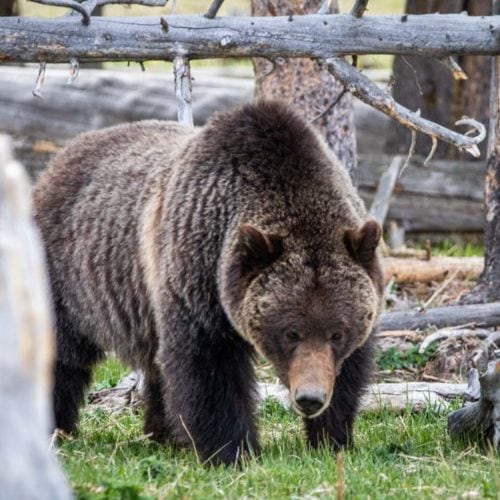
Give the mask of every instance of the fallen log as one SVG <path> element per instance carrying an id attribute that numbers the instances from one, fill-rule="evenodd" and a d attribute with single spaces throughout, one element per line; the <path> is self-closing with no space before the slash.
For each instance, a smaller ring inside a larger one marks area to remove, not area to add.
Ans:
<path id="1" fill-rule="evenodd" d="M 421 282 L 442 281 L 449 276 L 456 273 L 456 279 L 468 279 L 473 280 L 478 278 L 482 271 L 484 266 L 484 258 L 480 257 L 452 257 L 436 256 L 428 260 L 404 258 L 387 257 L 383 259 L 383 264 L 386 283 L 393 279 L 395 283 L 410 283 Z"/>
<path id="2" fill-rule="evenodd" d="M 489 327 L 496 326 L 500 326 L 500 302 L 493 302 L 495 303 L 454 306 L 439 307 L 421 311 L 399 312 L 388 312 L 382 315 L 379 325 L 379 331 L 404 330 L 415 330 L 424 329 L 432 326 L 437 328 L 441 328 L 462 325 Z"/>
<path id="3" fill-rule="evenodd" d="M 48 440 L 52 412 L 50 402 L 54 345 L 47 279 L 45 273 L 43 252 L 39 236 L 32 222 L 28 180 L 21 166 L 10 158 L 10 148 L 6 136 L 0 136 L 0 464 L 0 498 L 56 500 L 70 498 L 68 486 L 49 451 Z"/>
<path id="4" fill-rule="evenodd" d="M 309 15 L 266 17 L 220 17 L 209 19 L 203 16 L 180 16 L 111 17 L 93 18 L 89 26 L 83 26 L 79 16 L 60 17 L 55 19 L 38 19 L 19 17 L 0 17 L 0 61 L 66 63 L 73 57 L 80 62 L 170 60 L 180 55 L 192 59 L 238 57 L 253 57 L 280 58 L 301 57 L 326 58 L 340 55 L 359 54 L 412 54 L 416 52 L 431 57 L 443 57 L 454 54 L 500 54 L 500 16 L 474 16 L 430 14 L 426 15 L 356 17 L 343 15 Z"/>
<path id="5" fill-rule="evenodd" d="M 466 384 L 414 382 L 406 382 L 402 383 L 383 383 L 370 385 L 361 402 L 361 411 L 368 412 L 390 411 L 397 412 L 409 410 L 417 412 L 429 406 L 439 410 L 448 409 L 449 402 L 464 395 L 467 388 Z M 91 405 L 103 407 L 112 411 L 117 411 L 129 406 L 137 406 L 141 404 L 141 398 L 137 375 L 133 373 L 124 379 L 117 387 L 91 393 L 89 399 Z M 268 398 L 272 398 L 286 408 L 292 408 L 288 389 L 281 384 L 273 383 L 258 383 L 257 388 L 258 397 L 261 403 L 265 402 Z"/>
<path id="6" fill-rule="evenodd" d="M 361 402 L 360 412 L 378 412 L 383 411 L 402 412 L 408 410 L 416 412 L 420 411 L 427 407 L 431 407 L 437 410 L 442 411 L 447 409 L 451 401 L 464 395 L 467 388 L 467 384 L 414 382 L 402 383 L 383 383 L 370 385 Z M 277 401 L 286 408 L 290 408 L 291 404 L 288 390 L 280 384 L 259 383 L 258 389 L 259 398 L 263 401 L 271 397 Z"/>

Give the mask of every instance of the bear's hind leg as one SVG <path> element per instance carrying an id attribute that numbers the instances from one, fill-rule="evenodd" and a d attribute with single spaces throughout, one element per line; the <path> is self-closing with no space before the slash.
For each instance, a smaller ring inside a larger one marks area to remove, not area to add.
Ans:
<path id="1" fill-rule="evenodd" d="M 63 308 L 56 303 L 55 307 L 56 317 L 57 337 L 54 390 L 53 397 L 55 427 L 69 433 L 75 430 L 78 421 L 79 409 L 84 400 L 84 393 L 92 378 L 92 370 L 95 364 L 103 358 L 104 354 L 89 338 L 81 334 L 75 326 L 69 319 Z"/>
<path id="2" fill-rule="evenodd" d="M 352 433 L 354 421 L 357 413 L 361 396 L 369 380 L 372 366 L 372 348 L 369 340 L 366 344 L 359 348 L 345 361 L 341 371 L 335 382 L 334 391 L 330 405 L 320 416 L 312 419 L 303 419 L 309 442 L 315 449 L 323 443 L 331 446 L 335 449 L 353 445 Z"/>

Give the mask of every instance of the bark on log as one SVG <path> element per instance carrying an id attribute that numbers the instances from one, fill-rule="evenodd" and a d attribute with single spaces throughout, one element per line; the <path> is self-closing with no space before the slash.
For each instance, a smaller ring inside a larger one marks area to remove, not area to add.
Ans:
<path id="1" fill-rule="evenodd" d="M 22 167 L 11 159 L 7 138 L 0 135 L 0 405 L 0 496 L 4 498 L 53 500 L 71 498 L 66 483 L 49 451 L 48 438 L 51 421 L 50 397 L 52 381 L 53 345 L 52 319 L 50 312 L 48 288 L 41 242 L 32 222 L 28 182 Z"/>
<path id="2" fill-rule="evenodd" d="M 67 63 L 73 56 L 81 62 L 96 61 L 123 61 L 172 60 L 179 55 L 192 59 L 228 57 L 303 57 L 326 58 L 339 55 L 358 54 L 413 54 L 417 52 L 433 57 L 443 57 L 453 54 L 500 54 L 500 16 L 470 17 L 459 15 L 433 15 L 415 16 L 366 16 L 359 18 L 348 15 L 316 15 L 256 18 L 252 17 L 229 17 L 209 19 L 203 16 L 166 16 L 162 26 L 159 16 L 94 18 L 89 26 L 83 26 L 79 18 L 74 16 L 51 19 L 34 19 L 18 17 L 0 18 L 0 61 Z"/>
<path id="3" fill-rule="evenodd" d="M 466 324 L 487 327 L 500 326 L 500 301 L 487 304 L 452 306 L 440 307 L 426 310 L 422 312 L 418 311 L 402 312 L 390 312 L 383 314 L 379 324 L 379 331 L 404 330 L 412 330 L 423 329 L 433 326 L 437 328 L 441 328 L 462 325 Z"/>
<path id="4" fill-rule="evenodd" d="M 442 281 L 455 272 L 457 279 L 477 279 L 483 270 L 485 260 L 481 257 L 469 257 L 465 258 L 447 257 L 433 257 L 429 260 L 389 257 L 383 259 L 383 264 L 386 283 L 393 279 L 395 283 L 410 283 L 421 282 Z"/>
<path id="5" fill-rule="evenodd" d="M 272 62 L 266 59 L 256 57 L 253 61 L 256 81 L 256 94 L 257 98 L 279 99 L 296 108 L 306 120 L 311 121 L 346 168 L 354 182 L 356 182 L 357 160 L 356 142 L 353 115 L 353 98 L 335 78 L 321 68 L 318 61 L 309 59 L 281 59 Z M 300 15 L 315 13 L 320 8 L 321 0 L 310 0 L 304 3 L 288 0 L 252 0 L 252 16 Z"/>

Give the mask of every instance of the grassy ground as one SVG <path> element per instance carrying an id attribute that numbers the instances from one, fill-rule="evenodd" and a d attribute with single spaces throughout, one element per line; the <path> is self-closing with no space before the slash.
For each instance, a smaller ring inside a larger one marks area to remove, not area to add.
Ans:
<path id="1" fill-rule="evenodd" d="M 142 415 L 128 410 L 118 413 L 110 413 L 99 408 L 83 410 L 80 435 L 62 440 L 59 456 L 78 497 L 82 499 L 195 498 L 315 498 L 336 497 L 338 479 L 336 457 L 327 450 L 311 451 L 305 446 L 299 419 L 271 400 L 260 410 L 262 456 L 238 468 L 209 468 L 197 463 L 195 454 L 191 451 L 162 447 L 142 438 Z M 451 444 L 446 434 L 446 416 L 432 409 L 423 413 L 396 415 L 386 413 L 363 415 L 358 419 L 356 430 L 357 449 L 344 453 L 344 484 L 346 498 L 497 498 L 500 491 L 500 460 L 486 452 Z M 115 384 L 122 374 L 122 368 L 115 361 L 104 363 L 97 373 L 95 386 L 100 388 Z"/>

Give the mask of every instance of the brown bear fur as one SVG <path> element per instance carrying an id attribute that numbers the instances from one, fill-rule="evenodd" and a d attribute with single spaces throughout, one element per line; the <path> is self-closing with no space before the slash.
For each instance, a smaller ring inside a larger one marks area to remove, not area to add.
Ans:
<path id="1" fill-rule="evenodd" d="M 81 135 L 59 153 L 38 181 L 34 191 L 35 214 L 45 243 L 57 322 L 57 355 L 54 398 L 56 425 L 69 433 L 77 424 L 78 410 L 94 364 L 109 350 L 129 365 L 144 372 L 146 381 L 145 431 L 158 440 L 193 445 L 205 461 L 230 463 L 249 451 L 257 452 L 253 359 L 257 351 L 271 361 L 282 381 L 291 388 L 295 408 L 303 415 L 307 434 L 313 447 L 324 441 L 336 447 L 349 443 L 359 398 L 367 382 L 371 363 L 370 337 L 379 315 L 382 292 L 382 277 L 375 251 L 381 233 L 377 224 L 367 220 L 366 212 L 347 174 L 312 128 L 284 106 L 271 102 L 261 102 L 215 116 L 204 128 L 194 129 L 159 121 L 132 123 Z"/>

